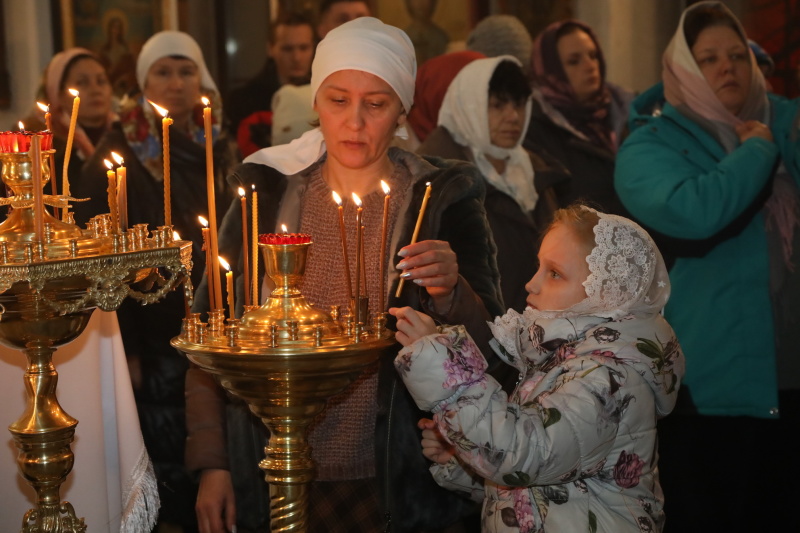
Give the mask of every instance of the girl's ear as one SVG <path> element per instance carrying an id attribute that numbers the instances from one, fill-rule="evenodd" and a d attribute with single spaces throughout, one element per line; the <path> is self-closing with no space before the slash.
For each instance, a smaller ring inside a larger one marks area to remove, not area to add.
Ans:
<path id="1" fill-rule="evenodd" d="M 405 125 L 407 121 L 407 115 L 404 111 L 398 118 L 397 124 L 397 128 Z"/>

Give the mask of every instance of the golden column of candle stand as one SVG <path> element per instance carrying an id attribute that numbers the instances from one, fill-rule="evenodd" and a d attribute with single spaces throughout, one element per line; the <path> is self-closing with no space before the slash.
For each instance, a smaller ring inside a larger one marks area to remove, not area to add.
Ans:
<path id="1" fill-rule="evenodd" d="M 383 328 L 383 321 L 371 329 L 351 322 L 343 323 L 308 304 L 298 288 L 304 271 L 309 244 L 259 245 L 263 252 L 266 270 L 276 287 L 264 304 L 245 313 L 241 320 L 228 320 L 227 326 L 223 326 L 221 312 L 211 312 L 208 324 L 200 322 L 198 315 L 186 320 L 181 335 L 172 340 L 172 345 L 184 352 L 191 361 L 215 376 L 226 390 L 247 402 L 250 409 L 270 430 L 270 439 L 260 466 L 269 484 L 271 531 L 306 532 L 309 484 L 315 477 L 315 468 L 307 438 L 308 427 L 330 399 L 348 387 L 363 370 L 375 362 L 382 351 L 394 344 L 393 333 Z"/>
<path id="2" fill-rule="evenodd" d="M 69 502 L 60 502 L 60 487 L 72 469 L 74 457 L 70 447 L 78 421 L 63 410 L 56 396 L 58 374 L 53 363 L 53 354 L 56 348 L 77 338 L 85 328 L 94 309 L 115 310 L 127 296 L 145 303 L 154 303 L 179 284 L 191 295 L 188 273 L 191 268 L 191 242 L 173 241 L 171 228 L 160 228 L 149 237 L 145 228 L 139 227 L 128 237 L 108 234 L 109 225 L 96 223 L 92 232 L 46 215 L 47 230 L 44 242 L 36 242 L 33 222 L 30 159 L 27 153 L 0 154 L 3 181 L 15 193 L 4 201 L 13 208 L 0 227 L 0 343 L 23 351 L 29 362 L 25 373 L 26 405 L 23 415 L 8 427 L 19 450 L 17 461 L 20 474 L 37 492 L 37 507 L 24 514 L 22 533 L 85 533 L 86 527 Z M 49 179 L 48 153 L 43 153 L 43 186 Z M 65 197 L 50 197 L 50 205 L 66 204 L 69 200 Z"/>

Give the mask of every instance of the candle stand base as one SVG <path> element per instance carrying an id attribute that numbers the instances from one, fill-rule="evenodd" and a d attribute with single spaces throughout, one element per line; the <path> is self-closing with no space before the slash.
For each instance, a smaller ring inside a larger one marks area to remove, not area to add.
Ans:
<path id="1" fill-rule="evenodd" d="M 307 437 L 308 428 L 318 414 L 323 411 L 329 399 L 342 392 L 366 369 L 376 362 L 380 353 L 394 345 L 393 333 L 384 329 L 366 330 L 357 336 L 328 314 L 307 304 L 297 288 L 302 277 L 308 244 L 276 245 L 261 244 L 267 271 L 276 288 L 264 304 L 245 313 L 240 322 L 227 326 L 238 329 L 236 333 L 209 335 L 207 326 L 195 316 L 185 321 L 182 334 L 172 340 L 172 345 L 186 354 L 191 361 L 216 377 L 224 389 L 245 401 L 253 413 L 261 419 L 271 433 L 264 458 L 259 464 L 269 485 L 271 532 L 306 532 L 309 484 L 315 479 L 316 471 Z"/>

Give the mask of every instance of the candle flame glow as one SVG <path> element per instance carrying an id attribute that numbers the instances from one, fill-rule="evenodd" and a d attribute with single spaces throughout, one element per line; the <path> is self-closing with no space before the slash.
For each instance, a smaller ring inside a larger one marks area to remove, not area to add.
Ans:
<path id="1" fill-rule="evenodd" d="M 239 187 L 238 190 L 238 194 L 242 197 L 246 196 L 245 195 L 245 190 L 241 187 Z"/>
<path id="2" fill-rule="evenodd" d="M 177 231 L 173 231 L 173 240 L 175 241 L 179 241 L 182 239 Z"/>
<path id="3" fill-rule="evenodd" d="M 204 96 L 200 98 L 202 102 L 205 107 L 209 107 L 210 105 L 210 100 L 206 97 Z"/>
<path id="4" fill-rule="evenodd" d="M 288 233 L 288 230 L 286 225 L 285 224 L 281 224 L 282 232 L 284 233 Z"/>
<path id="5" fill-rule="evenodd" d="M 113 163 L 107 159 L 104 159 L 104 163 L 106 167 L 110 170 L 113 168 Z"/>
<path id="6" fill-rule="evenodd" d="M 24 125 L 22 121 L 19 121 L 18 124 L 20 132 L 25 130 Z"/>
<path id="7" fill-rule="evenodd" d="M 385 181 L 381 180 L 381 186 L 383 190 L 385 195 L 389 195 L 390 189 L 388 185 Z"/>
<path id="8" fill-rule="evenodd" d="M 354 193 L 352 193 L 352 197 L 357 207 L 361 207 L 362 205 L 362 203 L 359 197 Z"/>
<path id="9" fill-rule="evenodd" d="M 231 269 L 230 265 L 222 256 L 218 256 L 218 260 L 220 264 L 226 271 L 230 271 Z"/>
<path id="10" fill-rule="evenodd" d="M 79 96 L 79 92 L 76 90 L 71 88 L 67 90 L 73 97 L 77 97 Z"/>
<path id="11" fill-rule="evenodd" d="M 198 219 L 200 223 L 204 228 L 208 227 L 208 223 L 207 219 L 202 216 L 198 216 Z"/>
<path id="12" fill-rule="evenodd" d="M 342 199 L 341 198 L 336 191 L 332 191 L 332 194 L 333 198 L 337 205 L 341 207 L 342 203 Z"/>
<path id="13" fill-rule="evenodd" d="M 431 182 L 426 182 L 426 187 L 430 187 L 431 186 Z"/>
<path id="14" fill-rule="evenodd" d="M 124 160 L 120 155 L 115 152 L 111 152 L 111 156 L 118 165 L 123 165 L 124 161 Z"/>
<path id="15" fill-rule="evenodd" d="M 168 115 L 168 110 L 164 108 L 159 106 L 153 102 L 148 99 L 148 103 L 153 106 L 158 113 L 163 117 L 167 117 Z"/>
<path id="16" fill-rule="evenodd" d="M 37 102 L 37 106 L 44 112 L 46 113 L 49 112 L 49 105 L 41 103 L 42 102 Z"/>

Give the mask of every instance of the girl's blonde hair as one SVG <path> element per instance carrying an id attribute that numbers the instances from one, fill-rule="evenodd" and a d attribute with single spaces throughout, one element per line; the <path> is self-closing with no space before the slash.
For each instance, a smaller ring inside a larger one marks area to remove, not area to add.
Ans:
<path id="1" fill-rule="evenodd" d="M 583 204 L 573 204 L 567 207 L 558 209 L 554 212 L 553 219 L 543 234 L 547 234 L 555 225 L 562 224 L 572 229 L 581 242 L 591 251 L 596 245 L 594 230 L 600 219 L 596 212 L 584 208 Z"/>

